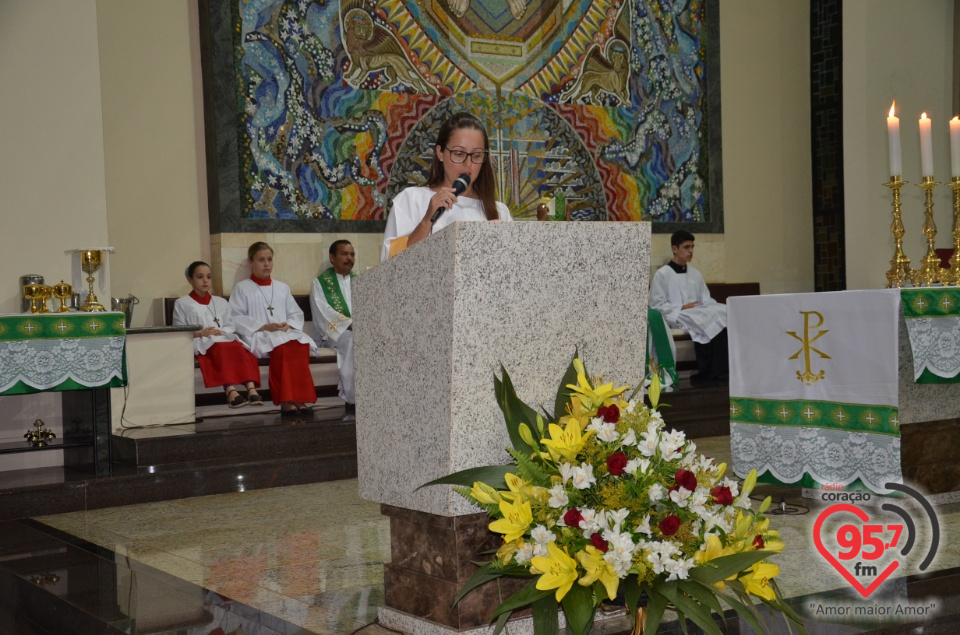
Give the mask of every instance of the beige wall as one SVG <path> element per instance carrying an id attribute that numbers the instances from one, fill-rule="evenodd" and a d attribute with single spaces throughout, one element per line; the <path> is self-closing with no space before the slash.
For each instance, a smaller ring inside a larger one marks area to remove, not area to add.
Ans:
<path id="1" fill-rule="evenodd" d="M 195 2 L 130 2 L 126 0 L 96 0 L 103 107 L 103 127 L 109 240 L 117 250 L 111 265 L 112 286 L 115 297 L 132 293 L 143 301 L 134 311 L 134 325 L 161 323 L 160 297 L 182 295 L 187 289 L 182 272 L 191 261 L 210 258 L 204 149 L 197 7 Z"/>
<path id="2" fill-rule="evenodd" d="M 895 246 L 891 232 L 892 192 L 881 184 L 889 180 L 886 116 L 892 100 L 896 99 L 901 131 L 903 178 L 911 183 L 901 189 L 903 221 L 905 226 L 904 249 L 915 268 L 926 252 L 926 241 L 921 232 L 924 208 L 922 191 L 914 185 L 921 179 L 918 119 L 923 110 L 932 118 L 935 179 L 942 182 L 950 181 L 950 163 L 948 121 L 952 116 L 952 76 L 953 0 L 918 0 L 908 3 L 886 0 L 846 0 L 843 4 L 844 44 L 844 116 L 847 285 L 850 290 L 885 287 L 886 275 Z M 935 221 L 938 227 L 937 247 L 951 247 L 952 202 L 946 185 L 935 189 Z"/>
<path id="3" fill-rule="evenodd" d="M 720 23 L 725 234 L 725 277 L 728 282 L 759 281 L 762 293 L 814 291 L 810 134 L 809 31 L 809 2 L 770 2 L 766 0 L 723 0 Z"/>
<path id="4" fill-rule="evenodd" d="M 26 274 L 41 274 L 50 282 L 71 279 L 70 259 L 63 252 L 68 249 L 106 246 L 108 236 L 105 211 L 104 156 L 96 12 L 93 0 L 63 3 L 13 0 L 0 2 L 0 146 L 0 215 L 4 224 L 4 264 L 0 288 L 0 313 L 20 311 L 19 276 Z"/>

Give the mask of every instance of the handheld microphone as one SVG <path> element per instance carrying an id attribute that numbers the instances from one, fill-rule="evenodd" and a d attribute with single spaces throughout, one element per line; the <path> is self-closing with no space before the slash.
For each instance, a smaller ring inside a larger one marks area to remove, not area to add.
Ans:
<path id="1" fill-rule="evenodd" d="M 471 176 L 467 173 L 462 173 L 453 183 L 455 197 L 460 195 L 469 187 L 471 180 Z M 435 212 L 431 218 L 431 224 L 435 224 L 442 214 L 446 211 L 446 207 L 440 206 Z"/>

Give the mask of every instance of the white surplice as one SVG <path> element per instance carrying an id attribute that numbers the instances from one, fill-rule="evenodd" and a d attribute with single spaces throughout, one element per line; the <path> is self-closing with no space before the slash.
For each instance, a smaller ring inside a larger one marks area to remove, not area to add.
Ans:
<path id="1" fill-rule="evenodd" d="M 303 332 L 304 315 L 294 299 L 288 285 L 274 279 L 269 286 L 261 286 L 249 278 L 237 284 L 232 291 L 229 303 L 233 311 L 233 318 L 236 332 L 249 347 L 252 353 L 258 357 L 267 357 L 273 349 L 290 341 L 297 341 L 309 345 L 311 354 L 316 354 L 316 345 L 312 338 Z M 283 323 L 285 321 L 292 329 L 288 331 L 259 331 L 261 327 L 269 323 Z M 272 314 L 267 308 L 273 306 Z"/>
<path id="2" fill-rule="evenodd" d="M 671 328 L 677 328 L 686 331 L 694 342 L 706 345 L 727 326 L 726 305 L 718 303 L 710 297 L 709 291 L 700 272 L 689 264 L 685 273 L 677 273 L 667 264 L 656 272 L 650 289 L 649 302 L 651 308 L 660 312 Z M 696 301 L 701 305 L 688 309 L 682 309 L 683 305 Z"/>
<path id="3" fill-rule="evenodd" d="M 224 335 L 219 335 L 200 337 L 195 337 L 193 341 L 195 355 L 203 355 L 214 345 L 221 342 L 240 341 L 245 347 L 250 348 L 236 334 L 231 306 L 226 299 L 213 295 L 209 304 L 205 305 L 199 303 L 189 295 L 177 299 L 174 306 L 172 321 L 175 326 L 193 324 L 200 326 L 200 331 L 207 327 L 215 327 L 224 332 Z"/>
<path id="4" fill-rule="evenodd" d="M 315 336 L 320 346 L 336 350 L 340 380 L 338 388 L 340 398 L 351 404 L 355 404 L 355 372 L 353 350 L 353 332 L 350 328 L 352 324 L 352 317 L 348 317 L 338 311 L 327 302 L 321 283 L 315 277 L 311 290 L 312 318 Z M 351 277 L 335 274 L 348 309 L 352 313 Z"/>

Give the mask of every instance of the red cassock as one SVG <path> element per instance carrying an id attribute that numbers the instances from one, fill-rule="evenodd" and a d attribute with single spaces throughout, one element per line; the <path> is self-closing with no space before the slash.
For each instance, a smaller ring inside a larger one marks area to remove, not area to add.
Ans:
<path id="1" fill-rule="evenodd" d="M 314 383 L 309 367 L 309 358 L 310 350 L 309 346 L 297 341 L 291 341 L 274 348 L 270 353 L 269 380 L 269 388 L 273 403 L 278 404 L 285 402 L 314 403 L 317 399 Z"/>
<path id="2" fill-rule="evenodd" d="M 260 373 L 257 359 L 239 341 L 217 342 L 204 355 L 196 355 L 206 388 L 217 387 L 229 384 L 238 384 L 243 385 L 252 380 L 258 388 L 260 384 Z"/>

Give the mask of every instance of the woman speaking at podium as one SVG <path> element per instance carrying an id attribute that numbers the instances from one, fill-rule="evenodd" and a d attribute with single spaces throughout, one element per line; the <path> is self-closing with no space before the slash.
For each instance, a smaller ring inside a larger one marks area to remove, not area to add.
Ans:
<path id="1" fill-rule="evenodd" d="M 456 221 L 513 221 L 509 209 L 502 203 L 497 201 L 495 180 L 489 159 L 489 144 L 486 132 L 480 120 L 468 113 L 462 112 L 454 115 L 441 126 L 436 141 L 427 186 L 411 186 L 400 192 L 393 200 L 385 232 L 381 253 L 381 261 Z"/>

